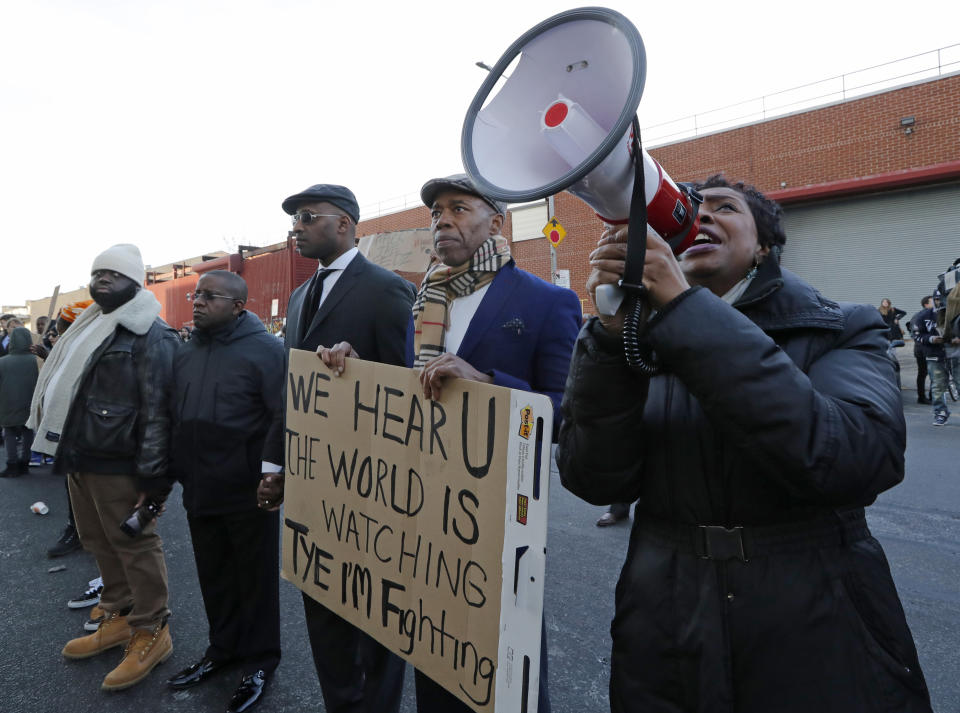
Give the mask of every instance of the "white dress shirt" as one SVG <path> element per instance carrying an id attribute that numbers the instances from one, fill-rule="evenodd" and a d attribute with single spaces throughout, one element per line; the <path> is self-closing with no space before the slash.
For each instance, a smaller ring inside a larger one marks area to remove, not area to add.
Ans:
<path id="1" fill-rule="evenodd" d="M 448 310 L 448 323 L 445 330 L 444 348 L 446 352 L 456 354 L 460 347 L 471 322 L 477 311 L 483 298 L 491 283 L 482 286 L 469 295 L 454 299 L 450 304 Z"/>

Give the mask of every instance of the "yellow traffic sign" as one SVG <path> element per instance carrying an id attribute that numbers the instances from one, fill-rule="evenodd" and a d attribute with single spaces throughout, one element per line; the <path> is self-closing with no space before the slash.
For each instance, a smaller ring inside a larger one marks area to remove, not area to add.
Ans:
<path id="1" fill-rule="evenodd" d="M 558 246 L 563 240 L 566 234 L 566 231 L 556 218 L 553 218 L 543 227 L 542 232 L 554 247 Z"/>

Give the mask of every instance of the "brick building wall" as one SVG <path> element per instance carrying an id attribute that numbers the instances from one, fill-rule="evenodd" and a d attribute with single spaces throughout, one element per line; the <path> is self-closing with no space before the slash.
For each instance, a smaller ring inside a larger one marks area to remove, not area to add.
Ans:
<path id="1" fill-rule="evenodd" d="M 850 101 L 657 148 L 650 152 L 676 180 L 691 180 L 719 172 L 755 185 L 762 191 L 770 192 L 925 167 L 957 160 L 960 154 L 960 74 Z M 915 123 L 907 134 L 899 122 L 905 117 L 915 117 Z"/>
<path id="2" fill-rule="evenodd" d="M 749 182 L 787 205 L 791 200 L 810 199 L 810 188 L 840 182 L 856 182 L 878 176 L 888 176 L 881 187 L 892 188 L 906 184 L 909 175 L 931 167 L 950 165 L 950 172 L 936 172 L 937 177 L 960 175 L 960 76 L 954 75 L 656 148 L 649 151 L 676 181 L 696 180 L 721 171 L 731 179 Z M 567 193 L 555 196 L 555 214 L 568 233 L 557 251 L 557 267 L 570 270 L 571 287 L 577 292 L 586 312 L 592 311 L 584 285 L 589 274 L 588 256 L 604 228 L 585 203 Z M 428 209 L 421 207 L 360 222 L 358 236 L 430 225 Z M 550 245 L 545 238 L 515 242 L 511 248 L 519 266 L 550 282 Z M 899 122 L 907 116 L 916 120 L 908 134 Z M 862 190 L 878 190 L 878 184 L 865 180 Z M 420 275 L 404 275 L 418 284 Z M 510 220 L 503 233 L 510 238 Z"/>

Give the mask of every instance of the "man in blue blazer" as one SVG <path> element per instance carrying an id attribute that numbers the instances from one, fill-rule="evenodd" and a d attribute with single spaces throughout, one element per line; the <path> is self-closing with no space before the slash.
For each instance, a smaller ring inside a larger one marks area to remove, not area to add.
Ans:
<path id="1" fill-rule="evenodd" d="M 281 206 L 291 216 L 296 246 L 302 256 L 320 260 L 317 273 L 292 293 L 288 305 L 285 338 L 285 348 L 309 350 L 347 340 L 363 350 L 368 360 L 406 367 L 412 362 L 410 310 L 414 295 L 413 285 L 392 272 L 367 261 L 355 246 L 355 231 L 360 211 L 354 194 L 346 187 L 320 183 L 286 199 Z M 303 594 L 306 624 L 326 710 L 330 713 L 397 713 L 401 699 L 404 662 L 364 633 L 308 596 Z M 264 449 L 263 479 L 257 492 L 260 508 L 276 510 L 283 498 L 284 424 L 278 417 L 268 433 Z"/>
<path id="2" fill-rule="evenodd" d="M 581 307 L 574 292 L 552 285 L 518 268 L 510 255 L 509 243 L 500 234 L 506 214 L 505 205 L 482 194 L 464 174 L 427 181 L 421 189 L 421 199 L 430 210 L 434 247 L 439 260 L 429 268 L 413 305 L 415 366 L 421 368 L 420 379 L 426 398 L 438 399 L 447 378 L 460 378 L 545 394 L 554 402 L 554 434 L 560 423 L 560 404 L 572 352 L 581 322 Z M 419 713 L 447 713 L 470 710 L 464 703 L 418 671 L 415 678 Z M 338 344 L 332 349 L 318 350 L 327 366 L 342 368 L 344 356 L 368 357 L 348 344 Z M 550 713 L 547 685 L 547 652 L 544 644 L 541 651 L 539 713 Z"/>

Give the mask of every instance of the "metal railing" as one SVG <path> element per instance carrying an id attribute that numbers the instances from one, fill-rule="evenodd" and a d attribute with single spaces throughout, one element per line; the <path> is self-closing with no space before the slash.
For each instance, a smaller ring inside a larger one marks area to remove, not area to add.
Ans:
<path id="1" fill-rule="evenodd" d="M 730 105 L 642 128 L 644 143 L 648 145 L 660 145 L 698 136 L 829 104 L 853 99 L 906 84 L 934 78 L 960 70 L 960 43 L 933 50 L 806 84 Z"/>
<path id="2" fill-rule="evenodd" d="M 958 43 L 773 93 L 662 123 L 641 127 L 644 144 L 652 147 L 687 139 L 834 103 L 853 99 L 906 84 L 929 79 L 960 71 L 960 43 Z M 422 205 L 418 193 L 409 193 L 360 207 L 361 219 L 371 219 Z"/>
<path id="3" fill-rule="evenodd" d="M 419 193 L 408 193 L 403 195 L 374 202 L 360 207 L 360 216 L 361 220 L 366 220 L 398 212 L 412 208 L 419 207 L 423 205 L 420 199 Z"/>

